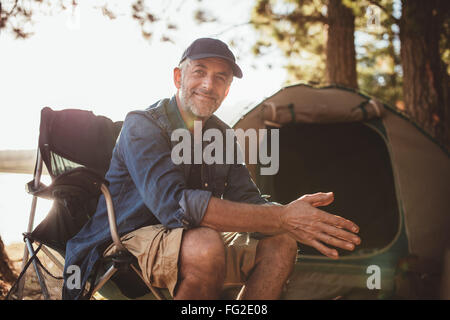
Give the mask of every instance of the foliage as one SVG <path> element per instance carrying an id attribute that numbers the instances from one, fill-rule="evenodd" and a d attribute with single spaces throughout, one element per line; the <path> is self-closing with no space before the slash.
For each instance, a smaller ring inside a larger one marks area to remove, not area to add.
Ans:
<path id="1" fill-rule="evenodd" d="M 402 70 L 400 58 L 400 47 L 398 19 L 395 16 L 400 14 L 395 2 L 391 0 L 382 0 L 378 1 L 368 1 L 368 6 L 365 13 L 356 15 L 356 26 L 357 32 L 361 32 L 361 37 L 369 40 L 360 42 L 358 46 L 358 71 L 359 81 L 361 89 L 393 106 L 404 109 L 402 102 Z M 362 6 L 354 1 L 351 1 L 351 8 L 361 13 Z M 372 14 L 366 14 L 372 11 Z"/>
<path id="2" fill-rule="evenodd" d="M 442 27 L 442 31 L 440 43 L 440 52 L 443 63 L 447 66 L 447 72 L 450 76 L 450 10 L 448 10 L 448 3 L 447 5 L 447 9 L 442 11 L 441 14 L 443 15 L 442 20 L 443 22 Z"/>
<path id="3" fill-rule="evenodd" d="M 312 83 L 324 83 L 326 68 L 326 48 L 327 30 L 329 22 L 327 18 L 327 0 L 255 0 L 249 23 L 253 26 L 259 36 L 252 49 L 254 55 L 261 57 L 279 48 L 285 55 L 284 67 L 288 70 L 287 84 L 301 81 Z M 391 105 L 402 108 L 402 70 L 400 58 L 399 21 L 401 10 L 400 0 L 342 0 L 343 4 L 352 10 L 355 16 L 355 30 L 358 85 L 363 92 L 376 97 Z M 75 8 L 80 0 L 32 0 L 25 2 L 17 0 L 3 1 L 0 13 L 0 31 L 13 34 L 17 38 L 25 39 L 32 36 L 33 16 L 36 11 L 55 14 Z M 160 11 L 156 13 L 153 1 L 135 0 L 130 4 L 130 15 L 140 26 L 143 37 L 151 42 L 155 37 L 155 30 L 161 30 L 158 41 L 173 41 L 173 35 L 180 28 L 179 21 L 171 21 L 166 12 L 169 4 L 163 5 Z M 440 46 L 442 60 L 450 72 L 450 13 L 446 12 Z M 190 13 L 192 19 L 200 24 L 218 21 L 200 0 L 196 0 L 198 6 Z M 107 0 L 97 7 L 106 18 L 113 19 L 117 18 L 117 12 Z M 176 10 L 180 11 L 185 2 L 181 1 Z M 239 29 L 245 23 L 234 26 Z"/>
<path id="4" fill-rule="evenodd" d="M 326 38 L 324 26 L 325 16 L 323 15 L 324 7 L 321 0 L 312 0 L 302 1 L 302 5 L 299 5 L 297 1 L 285 0 L 278 1 L 268 0 L 257 0 L 253 10 L 251 19 L 252 23 L 259 34 L 259 41 L 256 42 L 253 48 L 254 54 L 258 56 L 272 50 L 273 46 L 278 46 L 283 52 L 286 58 L 286 62 L 285 66 L 289 72 L 289 77 L 287 80 L 287 84 L 301 80 L 308 82 L 320 82 L 325 76 L 325 64 L 324 45 Z"/>
<path id="5" fill-rule="evenodd" d="M 0 3 L 0 31 L 8 34 L 12 34 L 16 39 L 25 39 L 33 36 L 33 26 L 35 23 L 35 17 L 37 13 L 49 15 L 57 15 L 70 10 L 74 11 L 80 4 L 80 0 L 31 0 L 27 1 L 15 0 L 2 0 Z M 157 40 L 162 42 L 167 41 L 173 42 L 173 32 L 179 29 L 178 22 L 172 21 L 168 13 L 171 3 L 163 0 L 159 0 L 159 5 L 155 5 L 156 1 L 142 0 L 134 0 L 129 5 L 128 15 L 136 21 L 141 29 L 142 36 L 149 41 L 153 40 L 155 34 L 155 30 L 162 30 L 160 37 Z M 124 7 L 120 0 L 112 1 L 105 0 L 101 1 L 97 1 L 94 6 L 105 17 L 112 20 L 116 19 L 120 15 L 125 15 L 118 6 Z M 218 19 L 213 17 L 211 13 L 201 7 L 201 0 L 191 0 L 190 4 L 198 3 L 189 13 L 192 19 L 198 23 L 207 23 L 214 22 Z M 174 10 L 179 12 L 186 3 L 185 1 L 181 1 Z"/>
<path id="6" fill-rule="evenodd" d="M 274 46 L 280 47 L 286 56 L 286 62 L 285 66 L 289 73 L 287 84 L 300 81 L 319 83 L 324 83 L 325 73 L 327 27 L 329 22 L 327 18 L 327 1 L 315 0 L 300 1 L 292 0 L 257 0 L 252 12 L 252 22 L 259 35 L 259 39 L 254 47 L 254 54 L 263 55 L 265 51 Z M 394 16 L 394 0 L 367 1 L 343 0 L 343 4 L 352 9 L 355 16 L 355 24 L 358 82 L 360 89 L 370 95 L 375 96 L 389 104 L 401 106 L 402 93 L 401 70 L 399 55 L 399 41 L 397 20 Z"/>
<path id="7" fill-rule="evenodd" d="M 33 15 L 36 11 L 44 11 L 53 9 L 50 0 L 36 0 L 25 2 L 17 0 L 12 1 L 0 1 L 0 31 L 10 33 L 17 39 L 24 39 L 29 37 L 33 34 L 32 30 L 32 26 L 34 22 Z M 60 9 L 64 9 L 64 1 L 60 1 Z"/>

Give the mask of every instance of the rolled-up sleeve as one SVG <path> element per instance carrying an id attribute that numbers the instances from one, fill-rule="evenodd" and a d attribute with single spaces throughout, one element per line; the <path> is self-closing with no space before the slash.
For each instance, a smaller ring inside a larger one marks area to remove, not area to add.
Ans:
<path id="1" fill-rule="evenodd" d="M 150 115 L 143 112 L 134 112 L 127 115 L 121 133 L 118 144 L 119 148 L 119 153 L 145 205 L 162 224 L 168 228 L 191 228 L 199 225 L 204 215 L 212 193 L 205 190 L 192 190 L 187 188 L 184 174 L 183 165 L 175 165 L 171 158 L 171 144 L 167 134 Z"/>

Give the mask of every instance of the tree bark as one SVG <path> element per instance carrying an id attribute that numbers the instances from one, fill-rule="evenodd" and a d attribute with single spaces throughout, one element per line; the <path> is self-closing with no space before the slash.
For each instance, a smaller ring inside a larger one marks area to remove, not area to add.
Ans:
<path id="1" fill-rule="evenodd" d="M 358 89 L 356 67 L 356 58 L 354 33 L 355 29 L 355 17 L 351 9 L 343 5 L 341 0 L 328 0 L 328 31 L 326 51 L 326 72 L 327 82 L 341 85 L 352 88 Z"/>
<path id="2" fill-rule="evenodd" d="M 402 15 L 400 22 L 401 57 L 403 72 L 403 93 L 406 110 L 422 127 L 448 149 L 449 145 L 449 130 L 450 126 L 449 107 L 449 79 L 445 65 L 440 56 L 439 43 L 443 25 L 443 12 L 449 9 L 448 1 L 432 0 L 427 1 L 415 0 L 402 0 Z"/>
<path id="3" fill-rule="evenodd" d="M 8 285 L 10 285 L 14 283 L 17 278 L 17 277 L 11 266 L 11 263 L 6 252 L 4 244 L 0 235 L 0 296 L 4 295 L 9 290 Z"/>

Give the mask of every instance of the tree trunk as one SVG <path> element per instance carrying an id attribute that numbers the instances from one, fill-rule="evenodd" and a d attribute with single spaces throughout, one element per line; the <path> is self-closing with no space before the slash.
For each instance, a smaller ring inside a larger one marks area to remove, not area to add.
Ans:
<path id="1" fill-rule="evenodd" d="M 4 244 L 0 235 L 0 297 L 6 294 L 9 289 L 9 285 L 13 284 L 17 277 L 11 266 L 11 263 L 7 255 Z"/>
<path id="2" fill-rule="evenodd" d="M 447 148 L 449 147 L 449 130 L 450 126 L 449 107 L 449 81 L 445 66 L 440 56 L 439 44 L 443 23 L 442 13 L 449 9 L 448 1 L 432 0 L 427 1 L 417 0 L 402 0 L 402 15 L 400 23 L 401 56 L 403 71 L 403 93 L 406 110 L 423 128 Z"/>
<path id="3" fill-rule="evenodd" d="M 351 9 L 343 5 L 341 0 L 329 0 L 328 5 L 328 30 L 326 54 L 326 70 L 327 82 L 341 85 L 352 88 L 358 88 L 357 81 L 354 35 L 355 27 L 355 17 Z"/>

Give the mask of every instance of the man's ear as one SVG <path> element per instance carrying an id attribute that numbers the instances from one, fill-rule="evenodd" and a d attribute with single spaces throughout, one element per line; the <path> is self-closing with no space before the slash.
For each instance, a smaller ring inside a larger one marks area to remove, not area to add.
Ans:
<path id="1" fill-rule="evenodd" d="M 231 86 L 231 82 L 230 84 L 227 89 L 226 89 L 224 98 L 227 97 L 228 94 Z"/>
<path id="2" fill-rule="evenodd" d="M 181 85 L 181 69 L 179 67 L 175 67 L 173 71 L 173 75 L 174 83 L 177 89 L 180 89 Z"/>

